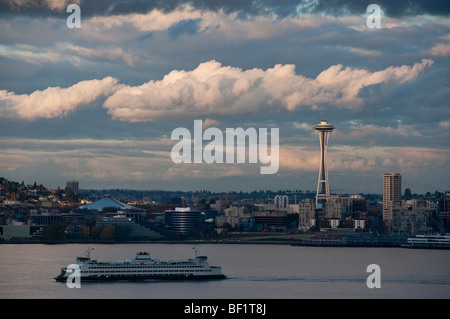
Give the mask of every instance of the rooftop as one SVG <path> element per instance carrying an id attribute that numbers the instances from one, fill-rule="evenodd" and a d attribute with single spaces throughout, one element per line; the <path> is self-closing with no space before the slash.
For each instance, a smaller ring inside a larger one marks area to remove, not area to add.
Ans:
<path id="1" fill-rule="evenodd" d="M 105 197 L 94 202 L 93 203 L 81 206 L 80 209 L 85 209 L 102 211 L 104 207 L 115 207 L 121 210 L 139 210 L 141 209 L 121 202 L 113 198 L 109 197 Z"/>

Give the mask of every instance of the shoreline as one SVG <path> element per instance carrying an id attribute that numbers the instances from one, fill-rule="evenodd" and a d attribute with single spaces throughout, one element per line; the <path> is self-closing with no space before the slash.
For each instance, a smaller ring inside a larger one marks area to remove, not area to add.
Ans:
<path id="1" fill-rule="evenodd" d="M 212 245 L 216 244 L 249 245 L 287 245 L 295 247 L 319 247 L 364 248 L 397 248 L 449 250 L 450 246 L 440 246 L 409 245 L 406 241 L 406 237 L 400 236 L 373 235 L 368 237 L 364 236 L 351 236 L 339 241 L 333 240 L 315 241 L 311 242 L 311 237 L 318 235 L 314 233 L 304 234 L 256 234 L 252 235 L 248 234 L 235 234 L 231 237 L 220 239 L 157 239 L 144 238 L 140 239 L 110 240 L 81 240 L 77 239 L 53 240 L 23 240 L 1 241 L 0 245 L 19 245 L 26 244 L 57 245 L 68 245 L 73 244 L 96 245 L 133 244 L 175 244 L 197 245 L 208 244 Z M 350 234 L 332 234 L 332 236 L 345 236 Z"/>
<path id="2" fill-rule="evenodd" d="M 19 242 L 1 242 L 0 245 L 24 245 L 29 244 L 33 245 L 37 244 L 44 245 L 68 245 L 75 244 L 98 245 L 132 244 L 148 244 L 191 245 L 242 245 L 286 245 L 294 247 L 331 248 L 395 248 L 412 249 L 435 250 L 450 250 L 450 247 L 433 247 L 402 245 L 367 245 L 329 244 L 301 244 L 297 242 L 283 241 L 128 241 L 100 242 L 96 241 L 88 242 L 49 242 L 39 241 L 41 242 L 33 241 L 28 242 L 26 241 Z"/>

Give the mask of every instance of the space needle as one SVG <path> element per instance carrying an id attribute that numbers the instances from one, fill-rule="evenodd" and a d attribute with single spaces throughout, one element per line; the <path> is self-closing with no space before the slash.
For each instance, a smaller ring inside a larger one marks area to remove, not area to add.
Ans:
<path id="1" fill-rule="evenodd" d="M 320 141 L 321 153 L 321 160 L 320 164 L 318 181 L 316 197 L 316 208 L 320 202 L 324 208 L 325 201 L 330 198 L 330 193 L 328 179 L 328 174 L 326 162 L 326 154 L 329 136 L 334 129 L 335 128 L 326 121 L 327 120 L 322 120 L 320 124 L 314 126 L 314 130 L 318 132 Z"/>

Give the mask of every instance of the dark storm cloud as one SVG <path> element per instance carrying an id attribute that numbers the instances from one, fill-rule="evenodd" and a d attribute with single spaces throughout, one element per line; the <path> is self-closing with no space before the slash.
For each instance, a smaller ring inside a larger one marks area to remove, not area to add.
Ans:
<path id="1" fill-rule="evenodd" d="M 333 15 L 340 15 L 353 14 L 358 15 L 365 14 L 368 4 L 378 4 L 387 16 L 397 17 L 404 16 L 411 16 L 424 14 L 437 15 L 450 15 L 450 2 L 446 0 L 345 0 L 263 0 L 256 1 L 252 0 L 164 0 L 152 0 L 148 1 L 140 0 L 83 0 L 80 4 L 84 18 L 99 15 L 112 15 L 136 13 L 145 13 L 155 9 L 169 12 L 184 4 L 188 4 L 197 9 L 217 11 L 222 10 L 226 13 L 240 12 L 251 15 L 262 15 L 268 13 L 276 13 L 279 17 L 283 17 L 305 13 L 325 13 Z M 60 6 L 52 9 L 50 5 L 51 0 L 29 1 L 21 1 L 19 6 L 14 0 L 0 0 L 0 16 L 16 14 L 35 16 L 57 16 L 66 11 Z M 67 4 L 72 3 L 67 0 Z"/>

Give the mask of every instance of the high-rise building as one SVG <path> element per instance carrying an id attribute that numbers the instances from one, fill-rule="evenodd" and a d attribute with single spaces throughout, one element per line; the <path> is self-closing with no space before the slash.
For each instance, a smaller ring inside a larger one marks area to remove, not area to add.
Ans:
<path id="1" fill-rule="evenodd" d="M 439 218 L 446 232 L 450 232 L 450 193 L 448 193 L 442 196 L 439 202 Z"/>
<path id="2" fill-rule="evenodd" d="M 326 154 L 329 136 L 329 135 L 335 128 L 325 120 L 324 120 L 319 124 L 313 127 L 315 131 L 319 132 L 319 136 L 321 151 L 321 160 L 319 169 L 319 173 L 317 189 L 316 200 L 316 206 L 320 203 L 324 207 L 325 202 L 330 196 L 330 192 L 328 180 L 328 174 L 326 162 Z"/>
<path id="3" fill-rule="evenodd" d="M 78 194 L 79 192 L 79 182 L 74 180 L 71 180 L 66 182 L 66 188 L 67 188 L 71 189 L 74 194 Z"/>
<path id="4" fill-rule="evenodd" d="M 401 201 L 401 174 L 391 171 L 383 174 L 383 219 L 386 223 L 390 224 L 392 220 L 392 209 L 393 205 L 392 202 L 397 201 Z"/>

